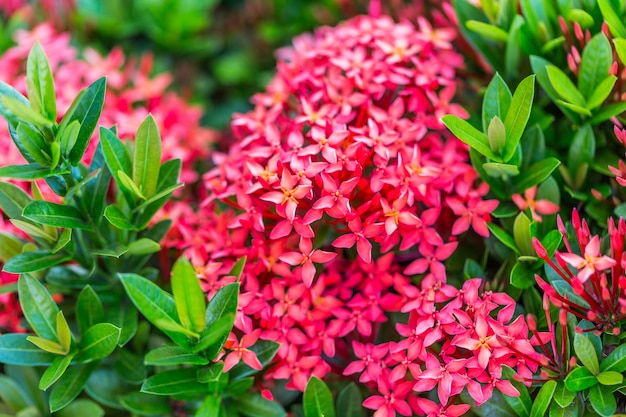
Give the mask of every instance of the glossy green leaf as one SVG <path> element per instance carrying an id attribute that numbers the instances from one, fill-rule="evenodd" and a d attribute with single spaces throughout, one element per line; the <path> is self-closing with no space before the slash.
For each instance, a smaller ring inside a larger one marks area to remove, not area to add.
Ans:
<path id="1" fill-rule="evenodd" d="M 621 384 L 624 379 L 622 374 L 618 372 L 614 371 L 607 371 L 605 372 L 600 372 L 597 376 L 598 382 L 603 385 L 614 385 Z"/>
<path id="2" fill-rule="evenodd" d="M 508 40 L 508 33 L 497 26 L 474 20 L 466 21 L 467 28 L 479 34 L 485 38 L 496 41 L 506 43 Z"/>
<path id="3" fill-rule="evenodd" d="M 18 411 L 29 406 L 31 402 L 21 387 L 12 379 L 4 375 L 0 375 L 0 398 L 4 404 L 5 404 L 14 411 Z"/>
<path id="4" fill-rule="evenodd" d="M 96 324 L 104 321 L 104 312 L 102 304 L 98 296 L 91 286 L 87 285 L 79 294 L 76 304 L 76 318 L 81 334 L 83 334 L 90 328 Z"/>
<path id="5" fill-rule="evenodd" d="M 531 165 L 530 167 L 515 178 L 515 183 L 513 189 L 513 193 L 521 194 L 527 189 L 532 187 L 545 181 L 560 164 L 558 159 L 550 157 Z"/>
<path id="6" fill-rule="evenodd" d="M 577 357 L 580 361 L 592 374 L 597 375 L 600 371 L 598 359 L 595 349 L 592 343 L 585 335 L 576 332 L 574 339 L 574 350 Z"/>
<path id="7" fill-rule="evenodd" d="M 164 415 L 169 416 L 173 414 L 168 399 L 162 396 L 157 396 L 138 392 L 125 395 L 119 399 L 121 404 L 128 410 L 138 415 L 152 416 L 157 415 Z M 213 416 L 218 416 L 218 414 L 213 414 Z"/>
<path id="8" fill-rule="evenodd" d="M 112 205 L 107 207 L 106 208 L 104 214 L 105 217 L 112 225 L 121 230 L 139 230 L 118 207 Z"/>
<path id="9" fill-rule="evenodd" d="M 198 371 L 197 376 L 199 382 L 204 383 L 216 382 L 220 380 L 223 376 L 224 362 L 220 361 L 212 364 L 210 366 L 202 368 Z"/>
<path id="10" fill-rule="evenodd" d="M 64 374 L 74 357 L 76 353 L 71 353 L 64 356 L 60 356 L 56 357 L 51 366 L 45 371 L 40 380 L 39 385 L 39 389 L 45 391 L 57 381 Z"/>
<path id="11" fill-rule="evenodd" d="M 497 178 L 502 178 L 504 181 L 512 177 L 519 175 L 519 170 L 517 166 L 509 164 L 497 163 L 485 163 L 481 166 L 487 174 L 492 177 Z"/>
<path id="12" fill-rule="evenodd" d="M 154 194 L 149 198 L 148 198 L 142 203 L 135 208 L 134 211 L 140 211 L 147 208 L 153 203 L 157 202 L 159 200 L 172 194 L 176 190 L 183 187 L 185 183 L 178 183 L 166 188 L 161 191 L 159 191 Z"/>
<path id="13" fill-rule="evenodd" d="M 174 321 L 167 319 L 158 319 L 155 323 L 156 326 L 163 331 L 167 331 L 175 333 L 179 333 L 185 335 L 190 338 L 195 340 L 201 338 L 200 334 L 189 329 L 185 327 L 181 324 L 176 321 Z"/>
<path id="14" fill-rule="evenodd" d="M 84 195 L 89 196 L 85 201 L 86 209 L 94 224 L 98 225 L 101 223 L 103 216 L 110 184 L 111 174 L 104 158 L 104 154 L 102 148 L 102 141 L 97 146 L 90 168 L 90 174 L 98 170 L 98 174 L 94 181 L 89 181 L 85 186 Z"/>
<path id="15" fill-rule="evenodd" d="M 603 79 L 595 88 L 590 96 L 587 101 L 587 109 L 592 110 L 600 106 L 609 96 L 613 90 L 615 84 L 617 80 L 617 77 L 610 75 Z"/>
<path id="16" fill-rule="evenodd" d="M 56 122 L 57 109 L 56 108 L 56 97 L 54 85 L 54 79 L 47 59 L 40 43 L 37 41 L 30 51 L 27 61 L 27 67 L 26 88 L 28 96 L 30 100 L 38 111 L 51 121 Z"/>
<path id="17" fill-rule="evenodd" d="M 75 145 L 77 141 L 80 130 L 80 123 L 76 120 L 65 126 L 63 130 L 58 132 L 57 136 L 57 140 L 62 150 L 64 155 L 68 156 Z"/>
<path id="18" fill-rule="evenodd" d="M 196 368 L 183 368 L 180 369 L 165 371 L 148 378 L 143 384 L 141 388 L 141 392 L 157 395 L 174 395 L 192 393 L 196 394 L 207 393 L 207 386 L 197 381 Z"/>
<path id="19" fill-rule="evenodd" d="M 28 334 L 4 334 L 0 336 L 0 362 L 4 364 L 8 364 L 24 366 L 48 366 L 55 360 L 56 355 L 43 351 L 27 340 Z"/>
<path id="20" fill-rule="evenodd" d="M 197 276 L 195 269 L 188 259 L 182 256 L 176 262 L 172 271 L 171 280 L 172 290 L 179 317 L 183 326 L 195 332 L 202 332 L 206 325 L 205 321 L 206 307 L 205 296 L 200 286 L 200 282 Z"/>
<path id="21" fill-rule="evenodd" d="M 212 333 L 222 334 L 217 342 L 211 345 L 206 348 L 206 356 L 210 359 L 214 359 L 220 351 L 226 340 L 230 331 L 222 331 L 223 328 L 233 327 L 230 321 L 234 322 L 234 317 L 237 311 L 239 287 L 239 283 L 233 283 L 225 286 L 220 289 L 211 300 L 207 306 L 205 318 L 206 328 L 200 337 L 205 337 Z M 226 320 L 226 324 L 220 327 L 220 331 L 216 332 L 213 328 L 218 322 L 222 323 Z M 225 316 L 230 318 L 224 319 Z"/>
<path id="22" fill-rule="evenodd" d="M 72 206 L 59 204 L 43 201 L 31 201 L 24 209 L 23 216 L 28 219 L 46 225 L 57 227 L 69 228 L 90 229 L 90 226 L 83 220 L 79 210 Z"/>
<path id="23" fill-rule="evenodd" d="M 585 98 L 590 98 L 594 91 L 600 83 L 603 80 L 609 75 L 609 71 L 613 61 L 613 52 L 610 42 L 604 34 L 601 32 L 596 35 L 586 44 L 582 54 L 578 75 L 578 86 L 581 93 Z"/>
<path id="24" fill-rule="evenodd" d="M 250 395 L 241 395 L 237 397 L 236 406 L 238 412 L 247 417 L 286 417 L 287 414 L 280 404 L 274 401 L 270 401 L 264 398 L 259 393 L 255 393 Z"/>
<path id="25" fill-rule="evenodd" d="M 63 409 L 55 413 L 55 417 L 79 417 L 77 416 L 86 417 L 103 417 L 105 414 L 104 410 L 96 403 L 92 401 L 85 399 L 77 399 Z"/>
<path id="26" fill-rule="evenodd" d="M 122 188 L 126 190 L 131 194 L 132 198 L 129 202 L 134 205 L 135 199 L 142 199 L 142 200 L 146 198 L 140 188 L 140 185 L 136 183 L 133 179 L 124 172 L 120 170 L 116 173 L 119 180 L 118 185 Z"/>
<path id="27" fill-rule="evenodd" d="M 7 182 L 0 182 L 0 207 L 7 216 L 12 219 L 18 219 L 22 218 L 22 212 L 24 208 L 31 200 L 27 193 L 17 186 Z"/>
<path id="28" fill-rule="evenodd" d="M 142 193 L 146 198 L 152 196 L 156 190 L 161 164 L 161 141 L 158 128 L 152 116 L 150 114 L 142 123 L 139 128 L 136 135 L 133 161 L 133 182 L 139 186 Z"/>
<path id="29" fill-rule="evenodd" d="M 589 120 L 589 124 L 594 125 L 598 124 L 605 121 L 626 111 L 626 102 L 622 101 L 620 102 L 614 103 L 602 106 L 598 111 L 594 112 L 593 117 Z"/>
<path id="30" fill-rule="evenodd" d="M 121 329 L 109 323 L 98 323 L 89 328 L 82 336 L 79 346 L 80 352 L 76 359 L 81 362 L 87 362 L 100 360 L 110 355 L 115 349 L 120 337 Z"/>
<path id="31" fill-rule="evenodd" d="M 331 391 L 323 381 L 315 376 L 312 376 L 309 380 L 306 387 L 303 398 L 303 405 L 305 417 L 317 417 L 321 416 L 328 417 L 335 417 L 335 409 Z"/>
<path id="32" fill-rule="evenodd" d="M 85 390 L 89 396 L 101 404 L 116 409 L 124 409 L 120 402 L 120 397 L 128 392 L 124 382 L 116 371 L 108 367 L 101 366 L 91 374 L 85 386 Z"/>
<path id="33" fill-rule="evenodd" d="M 511 102 L 504 121 L 507 138 L 503 156 L 504 162 L 509 162 L 514 155 L 523 134 L 530 115 L 534 94 L 534 88 L 535 76 L 531 75 L 522 80 L 516 89 L 512 97 Z"/>
<path id="34" fill-rule="evenodd" d="M 117 359 L 114 364 L 114 368 L 123 379 L 129 383 L 134 385 L 141 384 L 147 377 L 147 369 L 143 362 L 143 357 L 136 354 L 127 349 L 120 349 L 117 353 Z"/>
<path id="35" fill-rule="evenodd" d="M 558 381 L 557 386 L 555 390 L 554 397 L 555 402 L 562 408 L 569 406 L 574 400 L 576 396 L 575 392 L 568 389 L 563 381 Z"/>
<path id="36" fill-rule="evenodd" d="M 64 229 L 59 238 L 54 246 L 51 250 L 51 253 L 55 254 L 59 252 L 67 246 L 72 240 L 72 229 Z"/>
<path id="37" fill-rule="evenodd" d="M 489 229 L 497 239 L 510 249 L 519 254 L 519 250 L 515 242 L 514 238 L 503 229 L 496 225 L 492 223 L 488 224 Z"/>
<path id="38" fill-rule="evenodd" d="M 119 171 L 126 173 L 128 176 L 132 175 L 132 162 L 127 149 L 117 135 L 110 130 L 100 127 L 100 135 L 103 153 L 106 164 L 110 172 L 118 185 L 122 185 L 122 181 L 119 177 Z M 127 201 L 130 203 L 133 199 L 132 195 L 126 187 L 120 187 Z"/>
<path id="39" fill-rule="evenodd" d="M 502 56 L 501 49 L 496 47 L 493 42 L 485 38 L 481 35 L 468 29 L 466 26 L 461 24 L 459 26 L 464 38 L 468 40 L 475 50 L 479 51 L 482 56 L 495 71 L 501 71 L 501 66 Z M 459 22 L 466 22 L 472 20 L 481 21 L 485 23 L 489 23 L 489 19 L 485 15 L 483 11 L 470 2 L 463 0 L 453 0 L 452 3 Z"/>
<path id="40" fill-rule="evenodd" d="M 344 417 L 364 417 L 365 415 L 364 409 L 362 405 L 362 396 L 356 384 L 350 383 L 343 388 L 340 392 L 337 399 L 337 415 Z"/>
<path id="41" fill-rule="evenodd" d="M 609 417 L 613 416 L 617 408 L 617 404 L 612 388 L 600 385 L 595 385 L 590 388 L 589 395 L 589 401 L 593 409 L 602 417 Z"/>
<path id="42" fill-rule="evenodd" d="M 23 147 L 30 155 L 34 161 L 42 166 L 48 166 L 51 161 L 51 154 L 49 146 L 41 133 L 31 125 L 26 123 L 19 123 L 17 126 L 17 134 Z"/>
<path id="43" fill-rule="evenodd" d="M 80 162 L 87 147 L 100 117 L 104 103 L 106 87 L 106 78 L 103 77 L 97 80 L 79 93 L 64 116 L 59 126 L 59 131 L 65 130 L 72 122 L 77 121 L 80 125 L 79 133 L 75 143 L 70 152 L 69 159 L 72 164 L 76 165 Z"/>
<path id="44" fill-rule="evenodd" d="M 19 277 L 18 287 L 20 303 L 25 317 L 33 330 L 41 337 L 50 340 L 58 342 L 56 327 L 56 319 L 59 309 L 46 288 L 35 278 L 28 274 L 24 274 Z"/>
<path id="45" fill-rule="evenodd" d="M 109 257 L 114 258 L 119 258 L 123 255 L 128 252 L 128 247 L 118 244 L 114 244 L 110 246 L 105 248 L 91 250 L 90 253 L 95 256 Z"/>
<path id="46" fill-rule="evenodd" d="M 544 415 L 548 409 L 549 405 L 552 400 L 556 387 L 557 383 L 553 380 L 549 380 L 543 384 L 535 398 L 531 411 L 530 417 L 544 417 Z"/>
<path id="47" fill-rule="evenodd" d="M 618 13 L 613 7 L 610 0 L 597 0 L 600 10 L 605 21 L 609 27 L 611 33 L 622 38 L 626 38 L 626 27 L 623 22 Z"/>
<path id="48" fill-rule="evenodd" d="M 33 180 L 67 173 L 67 171 L 50 171 L 48 167 L 46 167 L 33 163 L 32 164 L 20 165 L 12 165 L 0 167 L 0 178 L 7 178 L 23 180 Z"/>
<path id="49" fill-rule="evenodd" d="M 174 299 L 155 284 L 145 278 L 135 274 L 118 274 L 129 297 L 138 309 L 150 322 L 158 327 L 157 321 L 169 321 L 178 324 L 177 314 Z M 184 347 L 188 346 L 189 342 L 185 336 L 181 334 L 167 330 L 162 329 L 172 340 L 180 346 Z"/>
<path id="50" fill-rule="evenodd" d="M 602 362 L 599 369 L 603 372 L 615 371 L 616 372 L 623 373 L 626 369 L 626 344 L 621 344 L 610 353 Z"/>
<path id="51" fill-rule="evenodd" d="M 93 362 L 88 364 L 78 365 L 73 366 L 67 370 L 54 386 L 51 392 L 49 403 L 51 412 L 59 411 L 67 406 L 81 393 L 91 374 L 96 368 L 98 366 L 98 362 Z"/>
<path id="52" fill-rule="evenodd" d="M 460 140 L 483 155 L 495 161 L 501 162 L 500 158 L 496 156 L 489 146 L 489 139 L 484 133 L 479 131 L 466 121 L 454 115 L 447 115 L 442 118 L 442 121 L 449 130 Z"/>
<path id="53" fill-rule="evenodd" d="M 626 65 L 626 39 L 620 38 L 614 38 L 613 41 L 617 55 L 618 55 L 619 59 L 623 65 Z"/>
<path id="54" fill-rule="evenodd" d="M 187 350 L 177 346 L 164 346 L 152 350 L 146 354 L 144 361 L 146 365 L 165 366 L 179 365 L 183 364 L 200 365 L 205 365 L 209 363 L 207 359 L 197 354 L 188 352 Z"/>
<path id="55" fill-rule="evenodd" d="M 161 247 L 158 243 L 151 239 L 145 238 L 140 238 L 129 244 L 126 253 L 129 255 L 134 255 L 138 256 L 150 254 L 160 251 Z"/>
<path id="56" fill-rule="evenodd" d="M 565 379 L 565 386 L 570 390 L 576 392 L 582 391 L 593 386 L 597 384 L 598 382 L 596 378 L 587 368 L 583 367 L 577 367 L 569 373 Z"/>
<path id="57" fill-rule="evenodd" d="M 32 124 L 43 130 L 52 128 L 53 123 L 33 108 L 30 102 L 25 102 L 10 96 L 0 95 L 0 101 L 4 107 L 8 109 L 20 119 L 25 122 Z"/>
<path id="58" fill-rule="evenodd" d="M 3 269 L 5 272 L 16 273 L 22 273 L 33 272 L 49 268 L 64 262 L 70 261 L 72 257 L 68 255 L 60 253 L 55 254 L 45 251 L 32 251 L 17 255 L 6 262 Z"/>
<path id="59" fill-rule="evenodd" d="M 219 416 L 221 408 L 222 402 L 222 397 L 215 395 L 208 395 L 204 400 L 195 415 L 195 417 L 210 417 Z"/>
<path id="60" fill-rule="evenodd" d="M 561 69 L 553 65 L 549 65 L 546 69 L 548 77 L 553 88 L 564 101 L 584 108 L 586 105 L 586 101 L 584 97 L 571 80 Z"/>
<path id="61" fill-rule="evenodd" d="M 235 264 L 233 266 L 230 271 L 228 275 L 236 277 L 237 281 L 239 281 L 243 272 L 247 259 L 247 258 L 248 257 L 244 256 L 240 258 L 239 258 Z"/>
<path id="62" fill-rule="evenodd" d="M 508 111 L 511 101 L 512 95 L 508 87 L 505 82 L 499 74 L 496 74 L 489 84 L 485 92 L 482 105 L 482 116 L 483 130 L 486 130 L 489 125 L 492 118 L 497 116 L 501 119 L 504 119 Z"/>

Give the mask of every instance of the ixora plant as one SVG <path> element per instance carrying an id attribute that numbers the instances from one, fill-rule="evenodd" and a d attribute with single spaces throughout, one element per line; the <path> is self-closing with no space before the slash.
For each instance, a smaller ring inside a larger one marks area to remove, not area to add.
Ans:
<path id="1" fill-rule="evenodd" d="M 432 14 L 436 23 L 419 17 L 416 24 L 378 15 L 375 1 L 370 14 L 295 39 L 293 46 L 279 51 L 278 71 L 264 92 L 253 96 L 251 112 L 234 115 L 230 149 L 212 154 L 213 169 L 202 173 L 201 191 L 172 199 L 182 173 L 193 181 L 204 153 L 193 153 L 183 161 L 166 157 L 155 118 L 147 115 L 135 133 L 106 115 L 104 77 L 72 97 L 67 111 L 59 112 L 55 80 L 41 46 L 36 43 L 28 55 L 25 94 L 0 82 L 0 114 L 7 120 L 7 132 L 25 164 L 0 166 L 0 206 L 4 217 L 0 241 L 0 255 L 5 273 L 20 274 L 17 283 L 0 287 L 5 295 L 16 292 L 23 317 L 9 321 L 16 332 L 0 335 L 0 416 L 130 415 L 220 417 L 392 417 L 397 416 L 574 417 L 626 415 L 626 219 L 626 165 L 619 157 L 626 145 L 624 88 L 626 77 L 626 3 L 617 1 L 456 0 Z M 483 105 L 463 107 L 453 101 L 455 94 Z M 116 115 L 133 109 L 119 101 Z"/>

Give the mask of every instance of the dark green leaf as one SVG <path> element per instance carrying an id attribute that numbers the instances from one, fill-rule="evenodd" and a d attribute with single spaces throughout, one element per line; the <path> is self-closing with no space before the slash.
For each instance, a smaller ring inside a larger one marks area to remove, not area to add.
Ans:
<path id="1" fill-rule="evenodd" d="M 598 382 L 596 378 L 587 368 L 583 367 L 577 367 L 569 373 L 565 379 L 565 386 L 570 390 L 576 392 L 582 391 L 597 384 Z"/>
<path id="2" fill-rule="evenodd" d="M 95 256 L 101 256 L 106 257 L 119 258 L 123 255 L 128 252 L 129 248 L 119 244 L 114 244 L 106 248 L 96 249 L 91 250 L 90 253 Z"/>
<path id="3" fill-rule="evenodd" d="M 36 366 L 47 366 L 52 363 L 56 355 L 43 351 L 27 340 L 28 334 L 4 334 L 0 336 L 0 362 L 4 364 L 8 364 L 33 367 Z"/>
<path id="4" fill-rule="evenodd" d="M 39 130 L 26 123 L 19 123 L 17 127 L 17 134 L 23 147 L 34 160 L 36 162 L 42 166 L 48 166 L 51 162 L 51 154 L 50 145 L 47 144 L 45 139 L 42 135 Z M 55 169 L 52 166 L 51 169 Z"/>
<path id="5" fill-rule="evenodd" d="M 102 304 L 98 296 L 91 286 L 87 285 L 81 292 L 78 297 L 76 307 L 76 318 L 81 334 L 83 334 L 90 328 L 96 324 L 104 321 L 104 313 Z"/>
<path id="6" fill-rule="evenodd" d="M 303 398 L 303 405 L 305 417 L 318 417 L 322 416 L 327 417 L 335 417 L 335 410 L 331 391 L 323 381 L 315 376 L 312 376 L 309 380 L 306 387 Z"/>
<path id="7" fill-rule="evenodd" d="M 168 321 L 179 325 L 177 316 L 175 303 L 172 296 L 160 289 L 157 285 L 138 275 L 134 274 L 118 274 L 129 297 L 136 307 L 151 323 L 158 327 L 157 321 Z M 167 330 L 163 330 L 172 340 L 180 346 L 187 347 L 189 343 L 185 335 Z"/>
<path id="8" fill-rule="evenodd" d="M 617 408 L 617 405 L 612 388 L 600 385 L 595 385 L 590 388 L 589 395 L 589 400 L 593 409 L 602 417 L 609 417 L 613 416 Z"/>
<path id="9" fill-rule="evenodd" d="M 511 103 L 505 117 L 504 122 L 507 138 L 503 157 L 505 162 L 509 162 L 514 155 L 524 131 L 529 118 L 534 96 L 534 88 L 535 76 L 531 75 L 522 80 L 516 89 L 511 100 Z"/>
<path id="10" fill-rule="evenodd" d="M 210 301 L 207 308 L 205 318 L 206 328 L 201 336 L 204 337 L 213 332 L 212 328 L 222 317 L 232 315 L 232 320 L 234 324 L 234 316 L 237 311 L 239 287 L 239 283 L 232 283 L 221 288 Z M 229 329 L 227 332 L 223 332 L 218 342 L 210 346 L 206 350 L 206 356 L 210 359 L 214 359 L 220 351 L 226 340 L 230 331 Z"/>
<path id="11" fill-rule="evenodd" d="M 69 156 L 73 147 L 76 143 L 78 136 L 80 132 L 80 124 L 78 121 L 74 121 L 68 125 L 64 126 L 64 130 L 57 132 L 57 140 L 62 150 L 64 155 Z"/>
<path id="12" fill-rule="evenodd" d="M 538 393 L 536 397 L 531 410 L 530 417 L 544 417 L 545 412 L 546 412 L 554 394 L 557 385 L 556 381 L 552 380 L 548 380 L 541 388 Z"/>
<path id="13" fill-rule="evenodd" d="M 572 175 L 575 175 L 583 163 L 590 164 L 592 163 L 595 155 L 596 142 L 593 130 L 590 125 L 586 124 L 579 128 L 569 148 L 568 157 L 568 167 Z"/>
<path id="14" fill-rule="evenodd" d="M 241 395 L 237 397 L 236 406 L 237 410 L 245 416 L 250 417 L 284 417 L 287 415 L 285 411 L 279 403 L 265 399 L 258 393 L 248 395 Z M 325 417 L 331 416 L 329 414 Z"/>
<path id="15" fill-rule="evenodd" d="M 183 364 L 200 365 L 205 365 L 209 363 L 207 359 L 199 355 L 190 352 L 178 346 L 164 346 L 152 350 L 146 354 L 144 361 L 146 365 L 165 366 L 179 365 Z"/>
<path id="16" fill-rule="evenodd" d="M 72 229 L 65 229 L 61 234 L 55 245 L 51 250 L 51 253 L 55 254 L 57 253 L 66 247 L 72 240 Z"/>
<path id="17" fill-rule="evenodd" d="M 554 399 L 557 404 L 561 407 L 566 407 L 570 405 L 574 400 L 576 396 L 576 393 L 566 388 L 564 381 L 558 381 L 556 389 L 554 395 Z"/>
<path id="18" fill-rule="evenodd" d="M 515 178 L 515 184 L 513 188 L 513 193 L 521 194 L 527 189 L 539 184 L 547 179 L 560 164 L 558 159 L 550 157 L 534 164 Z"/>
<path id="19" fill-rule="evenodd" d="M 59 131 L 63 131 L 70 124 L 74 121 L 80 122 L 80 130 L 75 144 L 70 153 L 69 160 L 73 165 L 77 165 L 81 160 L 91 138 L 101 114 L 104 102 L 106 87 L 106 78 L 103 77 L 97 80 L 85 89 L 80 92 L 64 116 L 59 127 Z"/>
<path id="20" fill-rule="evenodd" d="M 48 167 L 46 167 L 33 163 L 32 164 L 20 165 L 12 165 L 0 167 L 0 177 L 24 180 L 33 180 L 41 178 L 45 178 L 57 175 L 66 174 L 68 171 L 50 171 Z"/>
<path id="21" fill-rule="evenodd" d="M 83 417 L 103 417 L 105 414 L 104 410 L 96 403 L 92 401 L 85 399 L 77 399 L 70 404 L 62 410 L 56 413 L 55 412 L 55 417 L 75 417 L 79 416 Z"/>
<path id="22" fill-rule="evenodd" d="M 41 378 L 39 385 L 39 389 L 45 391 L 57 381 L 64 374 L 73 358 L 75 354 L 71 353 L 64 356 L 57 356 L 50 367 L 45 371 Z"/>
<path id="23" fill-rule="evenodd" d="M 22 307 L 24 315 L 31 327 L 40 337 L 53 341 L 58 341 L 56 327 L 56 317 L 59 309 L 46 288 L 36 279 L 28 274 L 24 274 L 19 277 L 18 286 L 20 303 Z"/>
<path id="24" fill-rule="evenodd" d="M 602 32 L 596 35 L 586 44 L 582 54 L 578 77 L 578 84 L 580 91 L 585 98 L 590 98 L 594 91 L 602 80 L 608 76 L 610 68 L 613 62 L 613 54 L 610 42 Z"/>
<path id="25" fill-rule="evenodd" d="M 102 141 L 97 146 L 91 165 L 90 172 L 94 172 L 98 170 L 98 174 L 96 179 L 87 183 L 85 189 L 84 196 L 85 194 L 84 203 L 85 201 L 87 211 L 95 224 L 99 225 L 102 219 L 106 203 L 107 196 L 110 184 L 111 173 L 105 161 L 102 146 Z"/>
<path id="26" fill-rule="evenodd" d="M 22 211 L 27 204 L 32 201 L 28 194 L 15 185 L 7 182 L 0 182 L 0 207 L 9 218 L 14 219 L 22 219 Z"/>
<path id="27" fill-rule="evenodd" d="M 574 350 L 577 357 L 580 361 L 592 374 L 597 375 L 600 371 L 598 359 L 596 352 L 592 343 L 586 336 L 578 333 L 576 333 L 574 339 Z"/>
<path id="28" fill-rule="evenodd" d="M 484 133 L 479 131 L 466 121 L 454 115 L 447 115 L 442 118 L 443 124 L 460 140 L 483 155 L 497 162 L 501 162 L 500 158 L 496 156 L 489 146 L 489 142 L 488 138 Z"/>
<path id="29" fill-rule="evenodd" d="M 183 368 L 162 372 L 148 378 L 143 384 L 141 388 L 141 392 L 157 395 L 174 395 L 190 393 L 196 394 L 207 393 L 207 386 L 197 381 L 196 368 Z"/>
<path id="30" fill-rule="evenodd" d="M 138 392 L 125 395 L 119 399 L 120 401 L 125 408 L 135 414 L 148 416 L 161 415 L 165 415 L 169 416 L 172 415 L 172 412 L 168 399 L 161 396 L 157 396 Z M 219 414 L 214 414 L 211 416 L 216 416 Z"/>
<path id="31" fill-rule="evenodd" d="M 120 171 L 129 176 L 132 175 L 132 163 L 129 155 L 127 149 L 115 133 L 110 130 L 100 127 L 100 135 L 103 153 L 105 160 L 110 172 L 123 193 L 126 199 L 130 204 L 135 200 L 129 190 L 123 185 L 119 173 Z"/>
<path id="32" fill-rule="evenodd" d="M 104 215 L 111 224 L 117 228 L 121 230 L 139 230 L 127 217 L 117 206 L 112 205 L 105 208 Z"/>
<path id="33" fill-rule="evenodd" d="M 49 268 L 72 259 L 72 257 L 68 255 L 60 253 L 55 254 L 45 251 L 32 251 L 17 255 L 6 262 L 3 269 L 5 272 L 16 273 L 24 273 L 37 271 Z"/>
<path id="34" fill-rule="evenodd" d="M 518 261 L 514 266 L 511 272 L 510 277 L 510 283 L 515 287 L 521 289 L 527 289 L 531 287 L 535 284 L 534 272 L 531 268 L 527 267 L 525 262 Z"/>
<path id="35" fill-rule="evenodd" d="M 621 344 L 608 355 L 602 362 L 599 369 L 603 372 L 614 371 L 622 373 L 622 372 L 626 371 L 626 344 Z"/>
<path id="36" fill-rule="evenodd" d="M 172 271 L 171 282 L 172 290 L 179 317 L 183 326 L 195 332 L 202 332 L 205 327 L 205 321 L 206 307 L 205 296 L 200 286 L 200 282 L 197 276 L 195 269 L 188 259 L 182 256 L 176 262 Z"/>
<path id="37" fill-rule="evenodd" d="M 29 406 L 31 402 L 22 389 L 16 382 L 4 375 L 0 375 L 0 399 L 10 408 L 14 411 L 18 411 Z"/>
<path id="38" fill-rule="evenodd" d="M 337 415 L 344 417 L 364 417 L 365 415 L 362 403 L 362 396 L 356 384 L 350 383 L 343 389 L 339 393 L 337 401 Z"/>
<path id="39" fill-rule="evenodd" d="M 223 377 L 224 361 L 214 363 L 207 367 L 200 369 L 197 374 L 198 380 L 199 382 L 204 383 L 216 382 L 220 380 L 221 377 Z"/>
<path id="40" fill-rule="evenodd" d="M 124 380 L 134 385 L 143 383 L 147 376 L 147 370 L 143 363 L 142 357 L 133 353 L 129 350 L 125 349 L 121 349 L 118 353 L 118 357 L 113 367 Z"/>
<path id="41" fill-rule="evenodd" d="M 23 216 L 28 219 L 46 225 L 57 227 L 69 228 L 90 229 L 90 226 L 81 218 L 81 214 L 75 207 L 43 201 L 31 201 L 24 209 Z"/>
<path id="42" fill-rule="evenodd" d="M 109 323 L 98 323 L 89 328 L 83 335 L 79 346 L 80 352 L 76 359 L 81 362 L 87 362 L 100 360 L 110 355 L 115 349 L 120 337 L 121 329 Z"/>
<path id="43" fill-rule="evenodd" d="M 147 198 L 153 195 L 156 189 L 161 165 L 161 141 L 158 128 L 152 116 L 150 114 L 142 123 L 139 128 L 135 139 L 135 143 L 133 165 L 133 182 L 138 185 L 143 195 Z"/>
<path id="44" fill-rule="evenodd" d="M 162 166 L 160 170 L 157 190 L 157 194 L 176 184 L 181 171 L 182 163 L 180 159 L 173 159 L 165 162 Z M 168 193 L 144 207 L 139 222 L 139 227 L 142 229 L 146 227 L 150 222 L 152 218 L 160 208 L 164 206 L 172 195 Z"/>
<path id="45" fill-rule="evenodd" d="M 115 409 L 123 409 L 123 408 L 119 400 L 121 396 L 127 392 L 127 389 L 122 379 L 113 369 L 100 367 L 91 374 L 85 387 L 86 392 L 95 400 L 102 404 Z"/>
<path id="46" fill-rule="evenodd" d="M 51 392 L 49 403 L 51 412 L 59 411 L 69 405 L 81 392 L 91 374 L 98 367 L 98 362 L 92 362 L 92 363 L 81 365 L 76 365 L 68 369 L 62 377 L 56 383 Z"/>
<path id="47" fill-rule="evenodd" d="M 537 56 L 531 56 L 530 59 L 532 69 L 536 76 L 539 83 L 553 101 L 558 104 L 557 100 L 558 100 L 560 96 L 552 86 L 547 73 L 547 67 L 551 65 L 549 61 Z M 559 106 L 565 115 L 572 120 L 576 121 L 579 119 L 574 112 L 567 108 L 562 106 Z"/>
<path id="48" fill-rule="evenodd" d="M 47 59 L 40 43 L 36 42 L 29 53 L 27 61 L 27 68 L 26 87 L 29 98 L 38 111 L 51 121 L 56 122 L 57 109 L 56 108 L 56 97 L 54 85 L 54 79 Z"/>
<path id="49" fill-rule="evenodd" d="M 519 250 L 515 242 L 514 238 L 503 229 L 496 225 L 492 223 L 488 224 L 489 229 L 497 239 L 510 249 L 519 254 Z"/>

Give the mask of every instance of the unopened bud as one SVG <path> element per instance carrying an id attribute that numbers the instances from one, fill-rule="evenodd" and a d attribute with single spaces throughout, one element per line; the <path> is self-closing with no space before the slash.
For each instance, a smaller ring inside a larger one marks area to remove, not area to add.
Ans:
<path id="1" fill-rule="evenodd" d="M 504 149 L 506 140 L 506 129 L 501 119 L 496 115 L 491 121 L 488 127 L 487 132 L 489 143 L 491 150 L 498 154 Z"/>

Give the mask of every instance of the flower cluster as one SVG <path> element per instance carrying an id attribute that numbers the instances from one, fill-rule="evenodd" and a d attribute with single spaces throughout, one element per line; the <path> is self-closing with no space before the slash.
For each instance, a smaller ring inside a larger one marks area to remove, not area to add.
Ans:
<path id="1" fill-rule="evenodd" d="M 15 32 L 16 45 L 6 51 L 0 58 L 0 79 L 25 93 L 25 71 L 27 55 L 35 42 L 39 42 L 47 53 L 55 79 L 60 118 L 64 114 L 79 91 L 101 77 L 107 76 L 108 88 L 101 120 L 104 126 L 116 125 L 120 136 L 127 137 L 133 135 L 142 120 L 151 112 L 160 127 L 164 158 L 180 158 L 183 163 L 182 181 L 193 182 L 198 178 L 194 165 L 195 161 L 207 156 L 209 148 L 216 134 L 210 130 L 200 127 L 201 110 L 188 104 L 175 94 L 165 90 L 173 83 L 169 74 L 152 75 L 153 67 L 152 57 L 147 55 L 139 61 L 133 58 L 126 58 L 119 48 L 104 56 L 91 49 L 84 50 L 80 58 L 78 49 L 70 44 L 70 36 L 65 33 L 57 33 L 50 24 L 43 24 L 29 31 L 23 30 Z M 23 158 L 12 142 L 4 118 L 0 122 L 0 166 L 25 163 Z M 11 331 L 19 330 L 19 312 L 17 300 L 11 295 L 6 295 L 0 315 L 0 326 Z M 16 233 L 20 233 L 10 222 L 4 222 L 0 230 Z M 89 161 L 95 150 L 96 141 L 92 141 L 84 161 Z M 17 280 L 16 276 L 5 274 L 0 282 L 5 283 Z"/>

